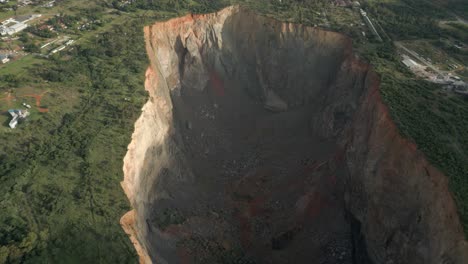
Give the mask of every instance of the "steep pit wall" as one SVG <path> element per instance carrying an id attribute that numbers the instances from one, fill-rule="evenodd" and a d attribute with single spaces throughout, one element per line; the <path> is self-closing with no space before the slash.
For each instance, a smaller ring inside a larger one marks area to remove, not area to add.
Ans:
<path id="1" fill-rule="evenodd" d="M 352 54 L 351 40 L 343 35 L 301 25 L 284 23 L 257 15 L 240 7 L 231 7 L 214 14 L 186 16 L 145 27 L 146 47 L 151 64 L 147 71 L 145 88 L 151 96 L 138 120 L 124 163 L 125 178 L 122 185 L 134 209 L 122 219 L 123 228 L 131 235 L 142 262 L 169 263 L 229 263 L 235 259 L 239 263 L 307 263 L 313 260 L 324 263 L 466 263 L 466 244 L 453 200 L 448 190 L 446 177 L 431 166 L 413 144 L 400 136 L 380 98 L 378 77 L 371 68 Z"/>

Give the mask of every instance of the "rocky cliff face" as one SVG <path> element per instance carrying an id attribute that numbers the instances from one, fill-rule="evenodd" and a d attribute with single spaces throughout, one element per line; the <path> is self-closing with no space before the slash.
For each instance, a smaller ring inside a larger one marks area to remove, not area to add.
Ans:
<path id="1" fill-rule="evenodd" d="M 231 7 L 214 14 L 183 17 L 145 27 L 147 49 L 151 64 L 147 72 L 146 88 L 150 96 L 137 123 L 124 163 L 125 178 L 122 185 L 134 209 L 122 219 L 122 224 L 131 237 L 143 262 L 168 263 L 303 263 L 313 260 L 322 263 L 467 263 L 466 252 L 467 247 L 452 198 L 448 190 L 446 177 L 431 166 L 413 144 L 400 136 L 380 98 L 378 77 L 369 66 L 353 55 L 350 39 L 340 34 L 300 25 L 280 22 L 260 16 L 238 7 Z"/>

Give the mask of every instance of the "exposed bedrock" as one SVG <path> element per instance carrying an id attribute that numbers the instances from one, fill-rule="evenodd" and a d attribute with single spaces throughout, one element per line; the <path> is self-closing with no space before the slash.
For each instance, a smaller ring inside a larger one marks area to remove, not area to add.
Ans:
<path id="1" fill-rule="evenodd" d="M 146 74 L 146 89 L 151 95 L 135 125 L 135 130 L 124 161 L 125 178 L 122 185 L 134 209 L 121 219 L 122 224 L 131 237 L 143 262 L 168 263 L 468 263 L 466 243 L 453 200 L 449 191 L 446 177 L 428 163 L 416 146 L 400 136 L 380 98 L 378 77 L 369 66 L 352 53 L 351 40 L 344 35 L 296 24 L 285 23 L 261 16 L 239 7 L 231 7 L 214 14 L 186 16 L 145 27 L 147 52 L 151 62 Z"/>

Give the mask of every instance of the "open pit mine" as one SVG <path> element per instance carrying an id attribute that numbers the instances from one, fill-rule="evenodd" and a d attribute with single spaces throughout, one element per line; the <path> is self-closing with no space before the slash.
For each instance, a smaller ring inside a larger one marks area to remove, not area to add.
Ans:
<path id="1" fill-rule="evenodd" d="M 467 264 L 467 245 L 454 201 L 448 189 L 448 178 L 431 165 L 413 143 L 401 136 L 381 99 L 379 91 L 379 76 L 353 52 L 351 39 L 344 35 L 298 24 L 284 23 L 236 6 L 208 15 L 190 15 L 144 27 L 149 64 L 145 87 L 150 95 L 135 126 L 135 130 L 124 161 L 124 178 L 122 185 L 134 209 L 121 218 L 121 223 L 136 247 L 141 263 L 351 263 Z"/>

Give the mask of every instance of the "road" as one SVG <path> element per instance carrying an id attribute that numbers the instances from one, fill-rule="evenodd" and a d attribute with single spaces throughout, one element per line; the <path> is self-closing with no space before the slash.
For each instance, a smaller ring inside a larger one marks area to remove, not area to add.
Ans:
<path id="1" fill-rule="evenodd" d="M 455 23 L 457 22 L 465 25 L 468 26 L 468 21 L 452 13 L 449 13 L 456 19 L 454 20 L 440 20 L 439 23 L 443 25 L 449 23 Z"/>
<path id="2" fill-rule="evenodd" d="M 402 49 L 414 57 L 421 62 L 426 66 L 430 68 L 439 74 L 443 74 L 445 73 L 441 71 L 431 63 L 424 59 L 415 52 L 407 48 L 402 44 L 398 42 L 394 42 L 394 44 L 398 47 Z"/>
<path id="3" fill-rule="evenodd" d="M 457 21 L 466 25 L 468 25 L 468 21 L 452 13 L 452 14 L 457 20 Z"/>

